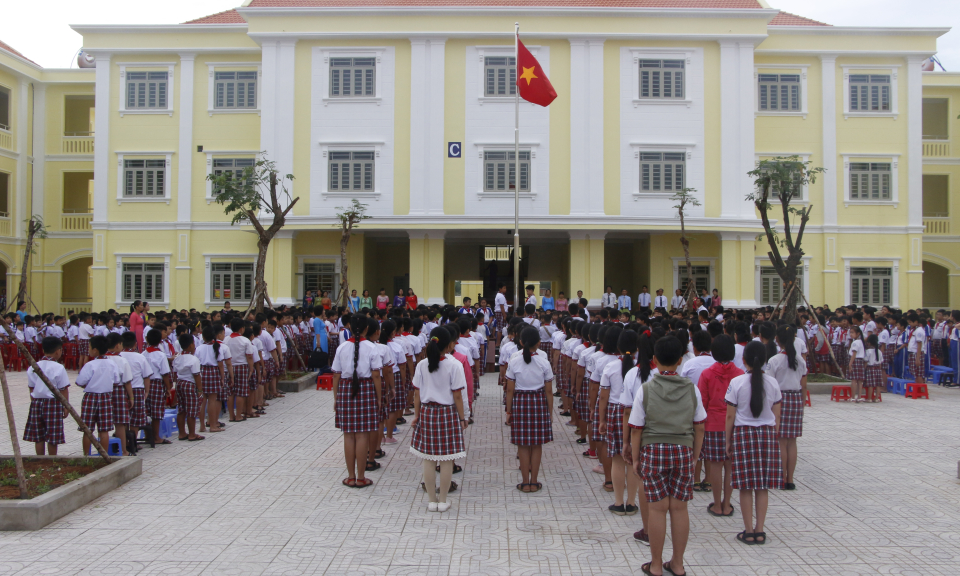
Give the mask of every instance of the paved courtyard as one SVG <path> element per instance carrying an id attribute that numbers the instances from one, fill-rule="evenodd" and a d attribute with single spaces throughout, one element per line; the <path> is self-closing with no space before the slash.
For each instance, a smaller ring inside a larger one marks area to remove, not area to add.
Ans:
<path id="1" fill-rule="evenodd" d="M 417 459 L 409 454 L 409 426 L 401 426 L 400 444 L 390 447 L 371 489 L 344 488 L 340 436 L 333 424 L 332 393 L 309 390 L 272 403 L 267 417 L 236 424 L 198 444 L 182 442 L 143 451 L 143 476 L 37 532 L 0 532 L 0 574 L 176 574 L 403 574 L 638 575 L 650 549 L 632 540 L 641 518 L 612 516 L 606 509 L 613 497 L 601 489 L 602 477 L 589 471 L 596 462 L 582 457 L 569 428 L 555 419 L 555 441 L 544 448 L 543 492 L 528 495 L 518 492 L 515 454 L 502 418 L 495 378 L 483 378 L 476 422 L 468 431 L 468 457 L 448 514 L 428 513 Z M 692 575 L 960 575 L 960 482 L 956 478 L 960 447 L 960 391 L 933 389 L 930 400 L 909 400 L 891 395 L 877 405 L 838 405 L 819 395 L 806 413 L 795 492 L 772 492 L 766 546 L 745 546 L 733 540 L 742 527 L 739 511 L 733 518 L 715 518 L 706 514 L 708 495 L 696 493 L 691 505 L 691 538 L 687 553 L 687 572 Z M 29 404 L 24 373 L 8 374 L 21 435 Z M 68 443 L 60 453 L 79 454 L 80 435 L 68 425 Z M 0 451 L 11 453 L 5 419 Z M 79 407 L 80 389 L 72 387 L 73 403 Z"/>

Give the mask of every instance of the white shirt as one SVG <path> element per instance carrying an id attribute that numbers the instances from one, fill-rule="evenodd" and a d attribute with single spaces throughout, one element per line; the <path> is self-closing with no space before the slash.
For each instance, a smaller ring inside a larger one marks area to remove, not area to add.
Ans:
<path id="1" fill-rule="evenodd" d="M 667 308 L 667 298 L 659 294 L 655 299 L 654 308 Z"/>
<path id="2" fill-rule="evenodd" d="M 738 343 L 735 346 L 735 357 L 732 363 L 742 371 L 746 371 L 745 365 L 743 363 L 743 352 L 745 348 L 745 345 Z"/>
<path id="3" fill-rule="evenodd" d="M 673 296 L 671 299 L 671 307 L 675 309 L 681 309 L 685 307 L 686 303 L 685 299 L 681 296 Z"/>
<path id="4" fill-rule="evenodd" d="M 531 295 L 526 298 L 525 305 L 528 304 L 533 304 L 535 307 L 537 303 L 535 295 Z"/>
<path id="5" fill-rule="evenodd" d="M 883 356 L 879 349 L 867 349 L 865 353 L 865 358 L 867 366 L 877 366 L 882 364 L 883 360 Z"/>
<path id="6" fill-rule="evenodd" d="M 235 357 L 238 358 L 238 363 L 245 364 L 246 362 L 245 356 L 253 356 L 256 361 L 256 349 L 249 339 L 241 335 L 232 335 L 225 340 L 224 346 L 229 349 L 231 358 Z"/>
<path id="7" fill-rule="evenodd" d="M 553 349 L 557 351 L 561 351 L 565 344 L 566 336 L 564 332 L 558 330 L 553 333 L 551 340 L 552 340 Z"/>
<path id="8" fill-rule="evenodd" d="M 641 384 L 636 391 L 629 421 L 629 424 L 636 427 L 643 427 L 645 424 L 645 412 L 643 408 L 643 387 Z M 693 421 L 695 423 L 702 422 L 707 419 L 707 413 L 703 405 L 701 395 L 698 388 L 695 384 L 693 387 L 695 392 L 697 405 Z"/>
<path id="9" fill-rule="evenodd" d="M 461 336 L 458 341 L 460 345 L 464 346 L 469 352 L 465 354 L 472 360 L 478 360 L 480 357 L 480 353 L 479 346 L 474 338 L 467 336 Z"/>
<path id="10" fill-rule="evenodd" d="M 536 318 L 532 317 L 524 317 L 523 320 L 526 323 L 534 327 L 539 329 L 541 325 L 540 321 Z"/>
<path id="11" fill-rule="evenodd" d="M 194 355 L 199 361 L 202 366 L 218 366 L 220 362 L 225 360 L 224 353 L 226 346 L 219 346 L 219 353 L 214 353 L 214 345 L 205 343 L 195 349 Z"/>
<path id="12" fill-rule="evenodd" d="M 195 356 L 191 354 L 180 354 L 173 359 L 173 371 L 176 375 L 178 380 L 182 380 L 196 384 L 196 379 L 199 375 L 201 368 L 200 360 Z"/>
<path id="13" fill-rule="evenodd" d="M 70 341 L 73 341 L 77 339 L 79 332 L 79 328 L 74 325 L 68 327 L 67 332 L 67 336 Z"/>
<path id="14" fill-rule="evenodd" d="M 499 365 L 507 365 L 513 354 L 515 354 L 518 350 L 516 344 L 512 341 L 507 341 L 509 342 L 501 343 L 500 350 Z"/>
<path id="15" fill-rule="evenodd" d="M 503 311 L 504 313 L 509 310 L 509 306 L 507 304 L 506 298 L 504 294 L 498 292 L 495 297 L 494 307 L 494 311 L 497 312 Z"/>
<path id="16" fill-rule="evenodd" d="M 864 346 L 863 342 L 859 339 L 854 339 L 851 343 L 848 353 L 849 357 L 856 359 L 856 358 L 863 359 L 864 357 Z"/>
<path id="17" fill-rule="evenodd" d="M 115 363 L 120 371 L 122 384 L 132 383 L 133 379 L 133 372 L 128 361 L 118 354 L 107 354 L 106 357 Z"/>
<path id="18" fill-rule="evenodd" d="M 711 355 L 708 353 L 704 355 L 697 356 L 685 362 L 678 374 L 691 380 L 695 386 L 699 384 L 700 377 L 703 371 L 716 363 Z"/>
<path id="19" fill-rule="evenodd" d="M 357 376 L 361 379 L 370 378 L 374 370 L 379 371 L 382 367 L 382 358 L 378 352 L 376 346 L 368 340 L 363 340 L 359 346 L 359 358 L 356 368 Z M 336 355 L 331 367 L 332 371 L 340 373 L 342 379 L 352 379 L 354 372 L 354 361 L 355 343 L 348 342 L 337 349 Z"/>
<path id="20" fill-rule="evenodd" d="M 763 409 L 758 417 L 754 417 L 750 407 L 752 390 L 751 385 L 751 374 L 747 373 L 732 379 L 725 396 L 725 400 L 736 407 L 735 426 L 775 426 L 776 418 L 772 411 L 772 406 L 781 401 L 782 396 L 780 388 L 777 382 L 772 376 L 764 374 L 764 394 Z"/>
<path id="21" fill-rule="evenodd" d="M 921 325 L 916 328 L 911 330 L 913 330 L 907 345 L 908 352 L 914 353 L 918 352 L 923 352 L 926 335 L 922 325 Z"/>
<path id="22" fill-rule="evenodd" d="M 806 339 L 799 336 L 795 337 L 795 349 L 798 354 L 806 354 L 808 351 L 806 341 Z"/>
<path id="23" fill-rule="evenodd" d="M 264 330 L 258 337 L 261 343 L 264 355 L 264 359 L 272 358 L 271 352 L 276 349 L 276 343 L 272 335 Z"/>
<path id="24" fill-rule="evenodd" d="M 528 365 L 525 361 L 522 352 L 517 351 L 509 360 L 506 372 L 506 378 L 514 381 L 516 390 L 532 391 L 541 389 L 545 386 L 545 382 L 553 381 L 554 375 L 550 363 L 545 354 L 536 351 L 531 354 L 531 361 Z"/>
<path id="25" fill-rule="evenodd" d="M 609 393 L 608 402 L 617 402 L 622 395 L 623 389 L 622 358 L 616 358 L 606 363 L 603 371 L 600 382 L 601 389 L 609 389 Z"/>
<path id="26" fill-rule="evenodd" d="M 112 393 L 114 385 L 121 383 L 121 375 L 116 363 L 102 356 L 92 360 L 88 361 L 81 370 L 76 380 L 76 384 L 84 389 L 88 393 Z"/>
<path id="27" fill-rule="evenodd" d="M 612 293 L 604 293 L 602 296 L 602 306 L 606 308 L 613 308 L 617 306 L 617 299 L 616 295 Z"/>
<path id="28" fill-rule="evenodd" d="M 140 389 L 144 388 L 144 379 L 153 379 L 154 370 L 149 361 L 141 354 L 137 352 L 127 351 L 122 351 L 119 356 L 126 360 L 131 370 L 133 378 L 132 381 L 132 388 L 136 389 Z"/>
<path id="29" fill-rule="evenodd" d="M 405 365 L 406 359 L 402 346 L 396 340 L 391 340 L 387 345 L 394 357 L 394 359 L 392 363 L 394 367 L 394 373 L 399 373 L 399 365 Z"/>
<path id="30" fill-rule="evenodd" d="M 946 321 L 942 321 L 935 324 L 932 334 L 932 339 L 942 339 L 947 337 L 946 334 L 947 325 Z"/>
<path id="31" fill-rule="evenodd" d="M 640 307 L 649 307 L 651 302 L 651 296 L 648 292 L 643 292 L 638 295 L 638 303 Z"/>
<path id="32" fill-rule="evenodd" d="M 164 353 L 158 349 L 147 348 L 142 354 L 151 366 L 152 375 L 152 379 L 157 380 L 161 380 L 162 376 L 170 373 L 170 366 Z"/>
<path id="33" fill-rule="evenodd" d="M 791 370 L 789 366 L 789 360 L 786 353 L 779 353 L 768 361 L 766 368 L 768 374 L 774 378 L 779 385 L 781 391 L 801 391 L 801 379 L 807 374 L 807 369 L 806 364 L 798 352 L 796 358 L 796 369 Z"/>
<path id="34" fill-rule="evenodd" d="M 40 368 L 50 382 L 58 389 L 63 389 L 70 386 L 70 382 L 65 369 L 62 365 L 55 361 L 41 359 L 37 363 Z M 31 398 L 54 398 L 53 394 L 47 387 L 35 372 L 31 365 L 27 371 L 28 385 L 31 389 Z"/>
<path id="35" fill-rule="evenodd" d="M 639 367 L 635 367 L 628 371 L 623 380 L 623 390 L 618 402 L 624 406 L 632 408 L 637 391 L 641 387 L 643 383 L 650 380 L 657 374 L 659 374 L 659 370 L 655 367 L 650 371 L 646 380 L 641 381 Z"/>
<path id="36" fill-rule="evenodd" d="M 472 350 L 468 346 L 463 343 L 462 337 L 455 346 L 455 352 L 457 352 L 464 355 L 467 361 L 469 367 L 473 367 L 475 363 L 474 359 L 472 355 Z"/>
<path id="37" fill-rule="evenodd" d="M 79 339 L 90 339 L 94 334 L 94 328 L 91 324 L 83 323 L 79 325 Z"/>
<path id="38" fill-rule="evenodd" d="M 447 355 L 439 361 L 437 370 L 431 373 L 429 369 L 429 359 L 424 359 L 418 363 L 412 380 L 413 386 L 419 390 L 421 404 L 426 403 L 435 403 L 445 405 L 451 405 L 455 404 L 453 392 L 466 388 L 466 380 L 462 364 L 450 355 Z"/>
<path id="39" fill-rule="evenodd" d="M 594 353 L 593 364 L 590 368 L 590 381 L 593 382 L 600 383 L 605 367 L 610 363 L 618 359 L 616 355 L 599 352 L 601 353 Z"/>

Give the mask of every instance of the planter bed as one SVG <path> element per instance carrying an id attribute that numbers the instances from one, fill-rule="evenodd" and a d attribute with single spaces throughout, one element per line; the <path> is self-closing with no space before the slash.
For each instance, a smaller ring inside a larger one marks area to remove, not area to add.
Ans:
<path id="1" fill-rule="evenodd" d="M 137 457 L 111 458 L 112 464 L 106 465 L 100 457 L 85 458 L 72 456 L 24 456 L 30 499 L 20 501 L 13 456 L 0 456 L 0 477 L 13 479 L 13 485 L 7 480 L 0 488 L 0 530 L 37 530 L 107 493 L 141 474 L 143 462 Z"/>
<path id="2" fill-rule="evenodd" d="M 309 388 L 316 386 L 317 373 L 313 372 L 299 372 L 295 373 L 285 373 L 277 383 L 277 387 L 279 391 L 296 393 Z"/>
<path id="3" fill-rule="evenodd" d="M 807 377 L 807 386 L 811 395 L 820 394 L 831 394 L 833 385 L 850 385 L 850 381 L 839 377 L 823 374 L 809 374 Z"/>

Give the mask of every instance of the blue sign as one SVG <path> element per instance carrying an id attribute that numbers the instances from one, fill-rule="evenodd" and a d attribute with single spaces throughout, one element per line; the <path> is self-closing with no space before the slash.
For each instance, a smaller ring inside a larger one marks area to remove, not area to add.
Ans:
<path id="1" fill-rule="evenodd" d="M 461 158 L 461 142 L 448 142 L 448 158 Z"/>

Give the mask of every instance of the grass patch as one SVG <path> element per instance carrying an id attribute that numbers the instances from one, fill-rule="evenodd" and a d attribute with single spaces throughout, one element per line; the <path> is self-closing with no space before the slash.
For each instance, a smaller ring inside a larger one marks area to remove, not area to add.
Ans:
<path id="1" fill-rule="evenodd" d="M 837 382 L 835 383 L 844 382 L 849 382 L 849 380 L 835 376 L 831 375 L 823 374 L 807 374 L 807 381 L 810 382 L 830 383 Z"/>
<path id="2" fill-rule="evenodd" d="M 88 458 L 58 459 L 45 459 L 24 457 L 24 465 L 27 484 L 28 497 L 33 498 L 70 482 L 75 481 L 107 465 L 103 460 Z M 0 499 L 18 499 L 20 494 L 14 459 L 0 460 Z"/>

